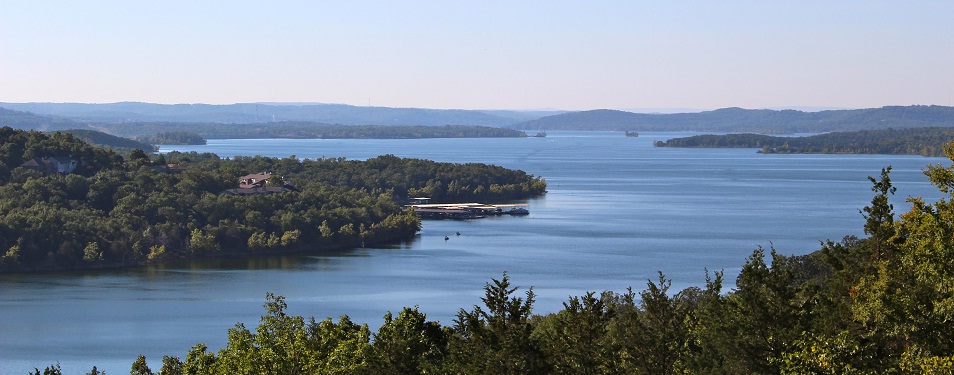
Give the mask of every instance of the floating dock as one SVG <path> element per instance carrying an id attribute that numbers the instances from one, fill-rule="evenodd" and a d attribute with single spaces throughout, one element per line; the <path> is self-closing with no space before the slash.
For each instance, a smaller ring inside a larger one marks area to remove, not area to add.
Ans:
<path id="1" fill-rule="evenodd" d="M 526 204 L 504 204 L 496 205 L 477 203 L 452 203 L 450 204 L 411 204 L 406 207 L 412 208 L 421 218 L 428 219 L 475 219 L 490 216 L 512 215 L 517 216 L 530 214 Z"/>

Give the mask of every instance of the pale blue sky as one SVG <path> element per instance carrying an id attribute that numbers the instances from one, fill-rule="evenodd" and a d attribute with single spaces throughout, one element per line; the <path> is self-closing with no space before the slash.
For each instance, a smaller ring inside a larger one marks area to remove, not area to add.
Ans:
<path id="1" fill-rule="evenodd" d="M 104 102 L 135 101 L 164 103 L 315 102 L 400 107 L 483 109 L 714 108 L 842 107 L 855 108 L 918 104 L 952 105 L 954 90 L 954 1 L 360 1 L 66 1 L 0 0 L 0 102 Z"/>

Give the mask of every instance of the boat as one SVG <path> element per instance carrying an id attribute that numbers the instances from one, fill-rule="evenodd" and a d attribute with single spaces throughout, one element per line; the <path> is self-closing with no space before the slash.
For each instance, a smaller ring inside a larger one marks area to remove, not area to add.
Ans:
<path id="1" fill-rule="evenodd" d="M 626 137 L 638 137 L 639 135 L 637 131 L 626 131 L 625 134 Z"/>
<path id="2" fill-rule="evenodd" d="M 541 131 L 537 133 L 532 137 L 546 137 L 547 135 L 545 131 Z"/>
<path id="3" fill-rule="evenodd" d="M 528 215 L 530 211 L 526 208 L 522 207 L 513 207 L 503 213 L 516 216 L 521 215 Z"/>

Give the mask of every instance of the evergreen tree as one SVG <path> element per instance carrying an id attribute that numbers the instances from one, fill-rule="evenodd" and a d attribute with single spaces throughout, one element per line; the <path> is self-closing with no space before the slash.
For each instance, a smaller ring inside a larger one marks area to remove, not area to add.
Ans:
<path id="1" fill-rule="evenodd" d="M 511 288 L 509 277 L 505 272 L 500 280 L 494 279 L 484 287 L 485 295 L 482 300 L 487 310 L 475 305 L 472 311 L 460 310 L 455 320 L 454 335 L 450 343 L 450 357 L 448 372 L 462 374 L 530 374 L 547 373 L 547 368 L 537 342 L 531 337 L 532 331 L 530 317 L 535 296 L 531 287 L 526 293 L 525 299 L 513 296 L 517 288 Z"/>

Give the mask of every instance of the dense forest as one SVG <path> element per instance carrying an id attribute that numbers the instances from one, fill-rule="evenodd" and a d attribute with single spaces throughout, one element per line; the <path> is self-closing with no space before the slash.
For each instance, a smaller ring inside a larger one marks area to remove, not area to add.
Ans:
<path id="1" fill-rule="evenodd" d="M 655 142 L 655 147 L 694 147 L 717 148 L 758 148 L 761 153 L 843 153 L 866 154 L 905 154 L 929 156 L 944 156 L 944 145 L 954 140 L 954 128 L 929 127 L 924 128 L 871 130 L 852 132 L 836 132 L 804 137 L 780 137 L 752 134 L 700 135 Z"/>
<path id="2" fill-rule="evenodd" d="M 673 131 L 724 132 L 740 132 L 768 134 L 815 133 L 838 131 L 854 131 L 892 128 L 939 127 L 954 127 L 954 107 L 934 106 L 888 106 L 880 108 L 807 112 L 792 110 L 780 110 L 727 108 L 696 113 L 654 114 L 635 113 L 605 109 L 558 114 L 508 126 L 513 129 L 534 130 Z"/>
<path id="3" fill-rule="evenodd" d="M 722 292 L 723 272 L 706 273 L 706 285 L 675 292 L 662 272 L 641 291 L 591 293 L 569 297 L 561 311 L 545 315 L 533 315 L 534 288 L 519 291 L 506 274 L 485 284 L 481 305 L 460 309 L 452 325 L 442 326 L 415 307 L 384 315 L 384 322 L 375 332 L 345 316 L 320 320 L 286 314 L 287 305 L 281 296 L 267 294 L 260 323 L 251 330 L 240 322 L 227 332 L 227 345 L 216 352 L 200 343 L 180 355 L 164 355 L 157 374 L 618 374 L 954 374 L 954 178 L 954 166 L 929 165 L 924 172 L 934 186 L 951 196 L 933 203 L 909 197 L 910 210 L 897 216 L 889 199 L 898 190 L 891 184 L 890 167 L 884 168 L 878 178 L 870 177 L 874 197 L 861 213 L 867 238 L 847 237 L 838 242 L 827 240 L 819 251 L 803 256 L 784 256 L 771 249 L 756 248 L 741 269 L 733 290 Z M 140 356 L 131 364 L 131 374 L 154 374 L 145 357 Z M 954 163 L 954 142 L 946 147 L 946 156 Z M 58 374 L 57 365 L 48 367 L 44 374 Z"/>
<path id="4" fill-rule="evenodd" d="M 0 272 L 14 272 L 137 265 L 172 258 L 320 250 L 392 242 L 413 236 L 421 227 L 418 216 L 401 205 L 411 196 L 431 196 L 437 202 L 478 199 L 489 202 L 517 199 L 543 194 L 547 186 L 543 179 L 525 173 L 485 164 L 452 164 L 384 155 L 365 161 L 252 157 L 222 159 L 212 154 L 172 153 L 153 156 L 136 149 L 124 158 L 113 151 L 91 146 L 69 133 L 42 133 L 0 127 Z M 76 161 L 71 173 L 53 173 L 19 166 L 29 160 L 58 157 Z M 248 189 L 238 195 L 224 194 L 225 190 L 239 188 L 239 177 L 268 171 L 273 176 L 259 189 Z"/>

